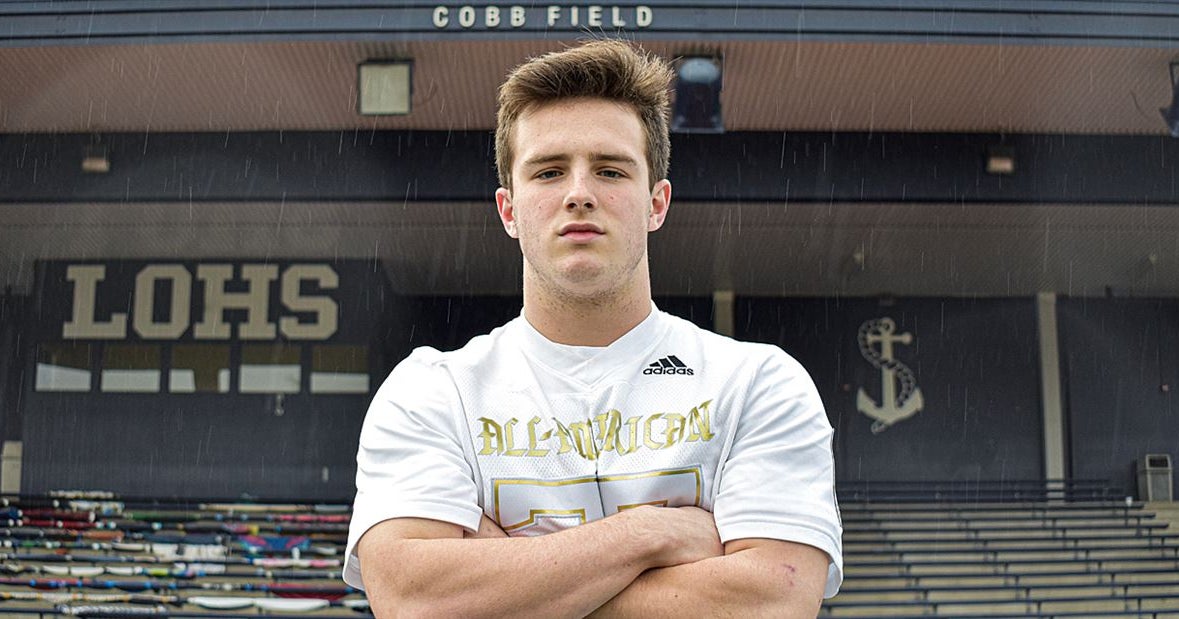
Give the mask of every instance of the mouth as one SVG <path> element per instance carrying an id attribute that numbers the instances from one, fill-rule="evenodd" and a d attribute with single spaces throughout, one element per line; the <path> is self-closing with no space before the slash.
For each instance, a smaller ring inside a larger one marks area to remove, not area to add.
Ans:
<path id="1" fill-rule="evenodd" d="M 560 237 L 576 242 L 586 242 L 605 234 L 599 226 L 588 223 L 570 223 L 561 227 L 558 233 Z"/>

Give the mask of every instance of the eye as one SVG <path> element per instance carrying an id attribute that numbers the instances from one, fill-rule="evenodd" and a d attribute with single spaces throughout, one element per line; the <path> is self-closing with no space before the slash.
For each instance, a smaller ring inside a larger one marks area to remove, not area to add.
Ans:
<path id="1" fill-rule="evenodd" d="M 609 178 L 624 178 L 625 174 L 619 170 L 611 169 L 604 169 L 598 173 Z"/>
<path id="2" fill-rule="evenodd" d="M 555 178 L 560 175 L 560 170 L 550 169 L 548 170 L 544 170 L 536 174 L 535 178 L 539 179 L 544 180 Z"/>

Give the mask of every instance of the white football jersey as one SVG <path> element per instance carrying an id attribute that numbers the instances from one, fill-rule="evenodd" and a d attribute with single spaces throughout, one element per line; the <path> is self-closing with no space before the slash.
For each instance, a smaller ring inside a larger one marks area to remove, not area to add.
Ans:
<path id="1" fill-rule="evenodd" d="M 841 527 L 833 487 L 832 430 L 810 376 L 794 359 L 772 345 L 740 342 L 706 331 L 654 308 L 648 318 L 608 347 L 581 347 L 553 344 L 520 317 L 450 353 L 420 347 L 397 366 L 380 388 L 368 412 L 360 438 L 356 495 L 344 571 L 346 583 L 361 588 L 360 563 L 354 552 L 357 539 L 374 524 L 395 517 L 427 518 L 454 523 L 474 531 L 485 513 L 512 536 L 545 534 L 584 523 L 639 505 L 697 506 L 712 512 L 722 541 L 753 537 L 787 540 L 815 546 L 830 555 L 826 596 L 835 595 L 842 580 Z"/>

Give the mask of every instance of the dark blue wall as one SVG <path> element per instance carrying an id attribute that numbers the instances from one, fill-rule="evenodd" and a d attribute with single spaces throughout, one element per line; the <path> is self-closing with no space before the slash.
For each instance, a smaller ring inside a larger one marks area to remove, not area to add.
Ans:
<path id="1" fill-rule="evenodd" d="M 26 317 L 31 299 L 27 296 L 14 294 L 7 290 L 0 294 L 0 440 L 20 440 L 22 432 L 22 421 L 20 413 L 23 393 L 21 388 L 22 378 L 25 372 L 24 357 L 26 351 L 28 336 L 24 333 Z"/>
<path id="2" fill-rule="evenodd" d="M 230 385 L 229 393 L 108 393 L 97 389 L 103 347 L 128 342 L 160 347 L 161 375 L 167 375 L 167 346 L 194 342 L 191 328 L 174 340 L 143 340 L 128 326 L 127 338 L 119 340 L 74 340 L 63 337 L 62 325 L 72 314 L 73 288 L 65 278 L 66 261 L 38 263 L 31 324 L 24 334 L 28 358 L 22 383 L 23 443 L 22 492 L 39 493 L 61 489 L 107 490 L 133 496 L 174 497 L 253 497 L 344 500 L 353 494 L 355 448 L 362 419 L 372 393 L 400 352 L 385 345 L 407 340 L 413 322 L 402 300 L 392 295 L 382 268 L 367 261 L 327 261 L 339 275 L 339 286 L 328 291 L 339 305 L 339 329 L 327 340 L 285 342 L 301 346 L 303 367 L 300 392 L 282 395 L 239 393 L 236 370 L 245 344 L 282 344 L 282 339 L 260 342 L 235 339 L 212 341 L 229 347 Z M 368 345 L 369 394 L 310 394 L 308 387 L 313 344 Z M 91 392 L 35 391 L 37 346 L 75 343 L 90 344 Z M 113 311 L 129 313 L 134 277 L 148 261 L 107 262 L 107 278 L 99 285 L 110 294 L 97 295 L 95 318 L 105 322 Z M 198 286 L 192 294 L 191 322 L 202 318 L 204 294 Z M 270 322 L 279 318 L 278 283 L 271 286 Z M 157 291 L 155 313 L 168 314 L 168 294 Z M 245 320 L 244 311 L 230 310 L 224 313 L 230 325 Z M 183 263 L 192 272 L 196 262 Z M 284 268 L 288 262 L 270 261 Z"/>
<path id="3" fill-rule="evenodd" d="M 873 299 L 788 299 L 752 298 L 737 300 L 736 323 L 738 338 L 776 343 L 801 362 L 813 376 L 835 430 L 836 474 L 839 481 L 1010 480 L 1042 479 L 1042 428 L 1035 306 L 1029 299 L 945 299 L 915 298 L 880 301 Z M 857 410 L 857 391 L 862 388 L 874 402 L 881 402 L 881 373 L 861 355 L 857 333 L 865 321 L 889 316 L 896 322 L 896 334 L 912 333 L 912 344 L 896 346 L 895 357 L 912 369 L 926 404 L 921 412 L 873 433 L 873 419 Z"/>
<path id="4" fill-rule="evenodd" d="M 1179 455 L 1179 338 L 1179 300 L 1103 299 L 1062 299 L 1057 302 L 1065 402 L 1068 415 L 1072 470 L 1077 477 L 1108 478 L 1128 495 L 1138 496 L 1135 463 L 1147 453 L 1171 454 L 1173 463 Z"/>

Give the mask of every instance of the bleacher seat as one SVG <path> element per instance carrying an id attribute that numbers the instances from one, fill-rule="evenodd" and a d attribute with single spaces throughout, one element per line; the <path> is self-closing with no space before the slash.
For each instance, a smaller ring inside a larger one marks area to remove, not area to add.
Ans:
<path id="1" fill-rule="evenodd" d="M 903 483 L 863 485 L 841 490 L 841 497 L 858 496 L 867 500 L 842 500 L 846 579 L 839 595 L 823 604 L 822 617 L 1179 617 L 1179 535 L 1140 503 L 1119 498 L 1096 483 L 1057 483 L 1046 493 L 1035 487 L 1043 482 L 981 484 L 977 489 L 963 485 Z"/>
<path id="2" fill-rule="evenodd" d="M 372 616 L 363 593 L 346 586 L 341 580 L 342 558 L 349 516 L 347 505 L 331 505 L 174 501 L 64 495 L 47 497 L 7 497 L 0 500 L 0 546 L 0 615 L 115 617 L 352 617 Z"/>

